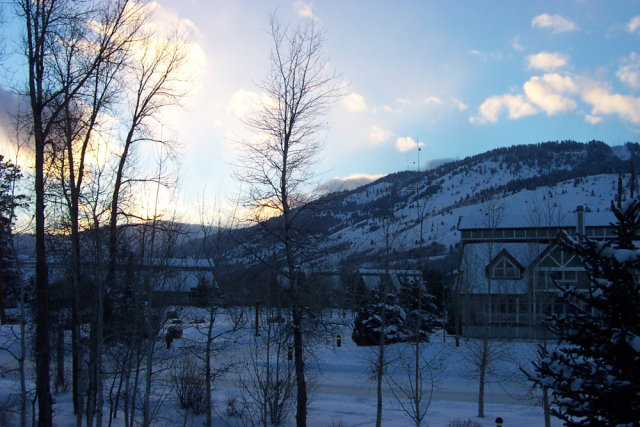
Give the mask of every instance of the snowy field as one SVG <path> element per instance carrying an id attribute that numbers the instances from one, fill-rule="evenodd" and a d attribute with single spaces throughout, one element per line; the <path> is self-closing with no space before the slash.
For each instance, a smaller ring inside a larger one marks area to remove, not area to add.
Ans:
<path id="1" fill-rule="evenodd" d="M 468 355 L 477 341 L 462 338 L 457 348 L 454 337 L 447 336 L 443 343 L 442 332 L 436 332 L 425 346 L 425 356 L 430 362 L 431 375 L 425 376 L 425 388 L 433 391 L 429 404 L 429 391 L 422 404 L 429 407 L 424 426 L 445 426 L 455 420 L 471 420 L 483 426 L 495 426 L 494 420 L 498 417 L 504 418 L 504 426 L 543 426 L 543 411 L 519 367 L 529 368 L 535 353 L 535 343 L 514 341 L 494 343 L 500 349 L 501 357 L 493 368 L 485 394 L 485 418 L 477 418 L 478 382 L 468 361 Z M 351 330 L 347 324 L 338 330 L 342 337 L 341 347 L 337 347 L 335 337 L 313 347 L 314 358 L 308 360 L 310 390 L 309 397 L 308 426 L 375 426 L 376 412 L 376 383 L 370 376 L 371 364 L 377 349 L 358 347 L 350 340 Z M 242 390 L 238 387 L 237 372 L 243 369 L 253 336 L 253 323 L 242 330 L 218 339 L 218 344 L 224 344 L 212 364 L 233 363 L 234 367 L 214 384 L 215 425 L 250 425 L 237 418 L 227 416 L 224 411 L 231 396 L 242 397 Z M 187 416 L 179 408 L 166 371 L 158 373 L 154 382 L 157 397 L 152 406 L 156 420 L 154 425 L 165 426 L 182 425 L 203 426 L 203 416 Z M 393 364 L 389 369 L 384 388 L 383 408 L 383 426 L 408 426 L 413 425 L 390 390 L 391 384 L 401 384 L 408 374 Z M 204 313 L 183 311 L 179 314 L 183 321 L 184 334 L 167 350 L 163 338 L 158 341 L 156 355 L 159 359 L 176 360 L 203 337 L 190 322 Z M 0 360 L 3 374 L 0 379 L 0 397 L 3 401 L 18 392 L 18 376 L 8 371 L 16 363 L 6 351 L 1 351 Z M 55 407 L 54 426 L 70 426 L 74 424 L 70 392 L 54 394 Z M 387 354 L 391 359 L 412 352 L 411 344 L 395 344 L 387 346 Z M 3 348 L 18 349 L 7 326 L 2 326 Z M 295 425 L 295 411 L 293 407 L 284 425 Z M 224 331 L 229 325 L 219 317 L 216 325 L 219 332 Z M 112 426 L 124 426 L 121 413 L 113 421 Z M 561 421 L 553 419 L 552 426 L 562 426 Z M 105 422 L 109 413 L 107 400 L 105 404 Z M 28 379 L 32 388 L 33 380 L 31 375 Z M 33 373 L 33 367 L 29 364 L 29 372 Z M 17 424 L 17 415 L 12 419 Z"/>

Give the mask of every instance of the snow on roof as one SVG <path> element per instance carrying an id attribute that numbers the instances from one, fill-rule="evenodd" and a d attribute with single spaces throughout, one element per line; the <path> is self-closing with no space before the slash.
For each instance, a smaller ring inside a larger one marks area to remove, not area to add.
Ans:
<path id="1" fill-rule="evenodd" d="M 415 280 L 417 278 L 421 278 L 422 274 L 420 270 L 396 270 L 374 269 L 360 269 L 358 270 L 367 289 L 372 290 L 377 289 L 382 284 L 382 280 L 386 277 L 390 278 L 394 288 L 398 289 L 409 281 Z"/>
<path id="2" fill-rule="evenodd" d="M 474 216 L 462 216 L 459 222 L 458 229 L 473 229 L 494 228 L 498 229 L 511 228 L 532 228 L 536 227 L 545 228 L 575 228 L 577 225 L 577 212 L 571 212 L 560 216 L 552 221 L 540 224 L 536 224 L 529 215 L 518 214 L 504 215 L 495 227 L 489 227 L 483 215 L 479 214 Z M 599 227 L 608 226 L 617 220 L 611 211 L 603 212 L 585 212 L 585 227 Z"/>

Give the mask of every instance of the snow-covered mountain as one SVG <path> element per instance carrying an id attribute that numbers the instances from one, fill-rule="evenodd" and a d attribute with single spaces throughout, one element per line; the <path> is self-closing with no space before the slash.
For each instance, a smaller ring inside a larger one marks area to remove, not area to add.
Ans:
<path id="1" fill-rule="evenodd" d="M 323 196 L 309 212 L 301 214 L 302 221 L 312 226 L 321 236 L 316 246 L 315 268 L 334 271 L 359 267 L 380 267 L 386 258 L 396 267 L 411 268 L 419 266 L 419 260 L 431 256 L 432 260 L 444 258 L 459 242 L 458 222 L 460 217 L 483 215 L 489 205 L 500 208 L 503 215 L 528 226 L 556 220 L 573 213 L 578 205 L 583 205 L 587 211 L 601 211 L 609 209 L 611 201 L 617 197 L 619 174 L 623 174 L 623 184 L 627 193 L 633 170 L 640 166 L 640 145 L 631 143 L 613 148 L 602 142 L 581 143 L 566 141 L 500 148 L 461 160 L 452 161 L 427 171 L 406 171 L 388 175 L 362 187 Z M 420 211 L 424 212 L 421 243 Z M 252 246 L 257 250 L 260 242 Z"/>

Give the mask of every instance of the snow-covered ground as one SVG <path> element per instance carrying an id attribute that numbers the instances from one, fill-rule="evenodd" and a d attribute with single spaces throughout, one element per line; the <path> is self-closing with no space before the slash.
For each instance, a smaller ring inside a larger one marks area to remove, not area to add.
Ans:
<path id="1" fill-rule="evenodd" d="M 538 400 L 532 396 L 530 386 L 519 369 L 519 365 L 528 368 L 535 353 L 535 343 L 517 341 L 498 343 L 505 351 L 485 392 L 485 418 L 476 418 L 477 410 L 478 383 L 464 357 L 476 342 L 463 338 L 457 348 L 454 337 L 448 336 L 444 342 L 441 332 L 436 332 L 425 346 L 425 355 L 433 374 L 435 386 L 424 426 L 444 426 L 455 420 L 472 420 L 483 426 L 494 426 L 496 417 L 504 418 L 504 426 L 543 426 L 543 412 Z M 351 331 L 349 325 L 340 327 L 342 345 L 338 348 L 334 338 L 314 347 L 315 358 L 309 361 L 311 390 L 309 398 L 308 426 L 375 426 L 376 412 L 376 388 L 369 372 L 376 349 L 357 347 L 350 339 Z M 218 414 L 213 425 L 244 425 L 238 420 L 224 415 L 227 402 L 231 396 L 241 396 L 234 370 L 215 383 L 214 398 Z M 166 395 L 157 402 L 156 425 L 164 426 L 183 425 L 184 416 L 178 405 L 175 395 L 165 381 L 157 381 L 155 386 Z M 244 330 L 228 337 L 226 350 L 218 356 L 239 366 L 246 362 L 249 344 L 253 339 L 252 325 L 248 325 Z M 188 347 L 193 348 L 193 340 L 203 339 L 189 322 L 198 313 L 182 311 L 181 316 L 185 321 L 183 338 L 176 340 L 171 350 L 166 350 L 164 340 L 158 341 L 158 357 L 176 358 Z M 392 381 L 386 381 L 384 389 L 383 426 L 413 426 L 410 419 L 402 410 L 389 388 Z M 18 383 L 16 374 L 6 372 L 14 363 L 10 355 L 3 350 L 0 355 L 0 364 L 5 372 L 0 378 L 0 401 L 17 391 Z M 70 393 L 54 394 L 55 406 L 54 424 L 58 426 L 74 425 Z M 387 355 L 391 358 L 412 351 L 411 344 L 395 344 L 387 347 Z M 395 383 L 402 382 L 407 373 L 392 365 L 387 376 Z M 8 326 L 3 326 L 1 339 L 5 347 L 17 348 L 10 338 Z M 189 417 L 186 425 L 201 426 L 204 419 L 200 417 Z M 292 410 L 285 425 L 295 425 L 295 411 Z M 121 413 L 112 426 L 124 426 Z M 431 377 L 427 374 L 424 385 L 430 390 Z M 226 326 L 225 322 L 218 322 L 218 330 L 222 331 Z M 105 419 L 108 419 L 108 402 L 105 402 Z M 561 421 L 554 419 L 552 425 L 561 426 Z M 429 404 L 428 393 L 423 404 Z"/>

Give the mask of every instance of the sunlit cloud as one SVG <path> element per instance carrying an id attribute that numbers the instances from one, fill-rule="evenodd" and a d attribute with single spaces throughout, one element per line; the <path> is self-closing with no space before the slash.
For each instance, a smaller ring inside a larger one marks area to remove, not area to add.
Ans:
<path id="1" fill-rule="evenodd" d="M 348 111 L 353 112 L 362 112 L 367 110 L 367 106 L 363 96 L 354 92 L 352 92 L 345 96 L 344 96 L 342 101 L 344 106 L 346 107 Z"/>
<path id="2" fill-rule="evenodd" d="M 510 119 L 518 119 L 530 115 L 537 114 L 537 109 L 522 95 L 518 95 L 506 94 L 504 95 L 491 96 L 484 101 L 479 108 L 479 116 L 469 118 L 471 123 L 482 124 L 489 122 L 497 122 L 500 114 L 506 110 Z"/>
<path id="3" fill-rule="evenodd" d="M 580 90 L 578 85 L 571 77 L 553 73 L 540 76 L 534 76 L 523 85 L 523 94 L 510 94 L 491 96 L 484 101 L 479 108 L 477 116 L 469 118 L 471 123 L 482 124 L 489 122 L 497 122 L 501 114 L 506 111 L 509 119 L 519 119 L 542 111 L 549 115 L 564 113 L 574 110 L 577 106 L 575 100 L 570 97 L 577 95 Z"/>
<path id="4" fill-rule="evenodd" d="M 396 141 L 396 149 L 401 152 L 406 152 L 414 149 L 425 145 L 421 142 L 416 142 L 413 138 L 409 137 L 399 137 Z"/>
<path id="5" fill-rule="evenodd" d="M 261 105 L 262 99 L 261 95 L 257 92 L 245 89 L 240 89 L 233 93 L 228 104 L 228 112 L 232 115 L 240 119 L 248 119 L 259 107 Z"/>
<path id="6" fill-rule="evenodd" d="M 406 105 L 411 104 L 411 100 L 406 98 L 399 97 L 395 99 L 396 103 L 402 104 Z"/>
<path id="7" fill-rule="evenodd" d="M 591 114 L 595 116 L 599 114 L 608 115 L 618 115 L 623 119 L 635 124 L 640 124 L 640 98 L 621 94 L 613 93 L 601 83 L 588 81 L 582 90 L 582 99 L 592 106 Z"/>
<path id="8" fill-rule="evenodd" d="M 557 52 L 551 52 L 543 51 L 539 53 L 530 55 L 527 57 L 528 65 L 528 69 L 547 71 L 552 71 L 564 67 L 568 64 L 568 56 Z"/>
<path id="9" fill-rule="evenodd" d="M 616 74 L 620 81 L 634 89 L 640 89 L 640 55 L 634 52 L 632 52 L 629 57 L 625 59 L 625 64 L 620 67 Z"/>
<path id="10" fill-rule="evenodd" d="M 377 145 L 381 144 L 390 140 L 393 136 L 393 132 L 387 129 L 384 129 L 378 126 L 374 125 L 371 129 L 370 134 L 370 138 L 371 142 Z"/>
<path id="11" fill-rule="evenodd" d="M 545 13 L 537 16 L 532 19 L 531 26 L 534 28 L 538 28 L 551 29 L 555 33 L 568 32 L 577 30 L 577 26 L 574 22 L 563 17 L 559 15 L 550 15 Z"/>
<path id="12" fill-rule="evenodd" d="M 293 3 L 293 8 L 295 13 L 300 16 L 305 18 L 309 18 L 316 19 L 313 10 L 313 3 L 310 3 L 303 1 L 298 0 Z"/>
<path id="13" fill-rule="evenodd" d="M 524 90 L 527 100 L 538 107 L 548 115 L 552 115 L 567 112 L 575 109 L 576 105 L 575 101 L 568 97 L 562 95 L 567 94 L 574 94 L 578 92 L 578 87 L 574 81 L 568 76 L 562 76 L 555 73 L 553 74 L 546 74 L 541 77 L 535 76 L 524 84 Z"/>
<path id="14" fill-rule="evenodd" d="M 636 15 L 631 19 L 627 25 L 627 28 L 630 33 L 634 32 L 640 28 L 640 15 Z"/>

